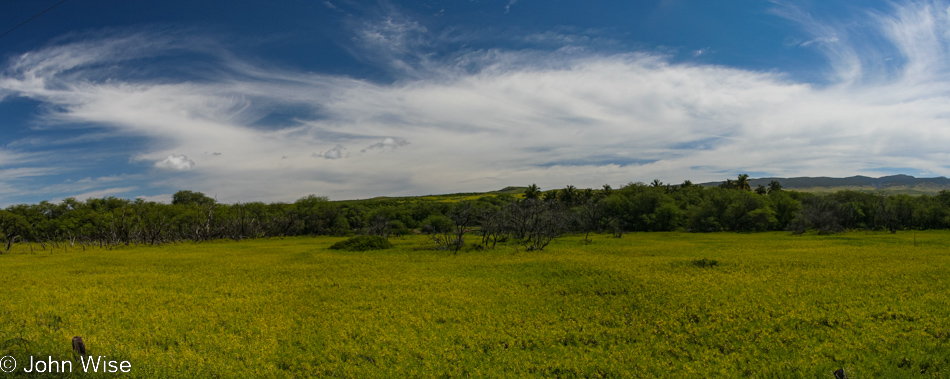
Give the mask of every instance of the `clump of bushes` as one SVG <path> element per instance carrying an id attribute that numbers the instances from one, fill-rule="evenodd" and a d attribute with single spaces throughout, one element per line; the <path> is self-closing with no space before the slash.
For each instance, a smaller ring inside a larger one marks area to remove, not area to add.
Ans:
<path id="1" fill-rule="evenodd" d="M 718 265 L 718 261 L 705 258 L 692 261 L 692 262 L 694 266 L 702 268 L 711 267 Z"/>
<path id="2" fill-rule="evenodd" d="M 359 235 L 336 243 L 330 246 L 330 249 L 350 251 L 357 251 L 380 250 L 392 248 L 392 244 L 384 237 L 372 235 Z"/>

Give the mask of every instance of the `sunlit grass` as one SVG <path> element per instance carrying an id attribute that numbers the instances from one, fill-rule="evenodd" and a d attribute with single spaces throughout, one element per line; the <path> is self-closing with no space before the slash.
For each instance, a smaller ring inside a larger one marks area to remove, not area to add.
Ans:
<path id="1" fill-rule="evenodd" d="M 560 239 L 542 252 L 527 252 L 511 247 L 451 254 L 426 249 L 425 237 L 393 238 L 394 249 L 368 252 L 344 252 L 327 249 L 342 238 L 297 238 L 49 252 L 18 246 L 0 259 L 4 280 L 0 319 L 0 353 L 23 357 L 30 355 L 72 360 L 70 338 L 83 335 L 91 354 L 131 361 L 133 377 L 429 377 L 433 376 L 550 377 L 743 377 L 825 377 L 841 366 L 854 378 L 948 375 L 950 328 L 950 232 L 909 232 L 895 235 L 855 233 L 835 236 L 791 236 L 784 233 L 742 234 L 640 233 L 618 239 L 599 235 L 587 246 L 579 236 Z M 696 265 L 700 260 L 716 261 L 716 265 Z"/>

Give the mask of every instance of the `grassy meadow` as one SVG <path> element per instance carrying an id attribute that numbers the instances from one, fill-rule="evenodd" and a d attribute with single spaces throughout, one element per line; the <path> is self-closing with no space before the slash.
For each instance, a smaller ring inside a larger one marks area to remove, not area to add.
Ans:
<path id="1" fill-rule="evenodd" d="M 34 250 L 24 244 L 1 256 L 0 355 L 12 355 L 20 364 L 11 377 L 50 377 L 21 372 L 30 356 L 74 361 L 71 377 L 112 377 L 114 374 L 83 375 L 69 343 L 73 336 L 83 336 L 90 354 L 131 362 L 132 370 L 121 377 L 279 378 L 328 377 L 726 377 L 831 378 L 833 370 L 844 367 L 850 378 L 950 377 L 950 232 L 907 232 L 894 235 L 855 233 L 831 236 L 793 236 L 786 233 L 735 234 L 643 233 L 616 238 L 597 235 L 589 246 L 579 237 L 560 238 L 542 252 L 526 252 L 510 246 L 456 254 L 431 250 L 424 236 L 393 238 L 393 250 L 347 253 L 326 248 L 343 238 L 288 238 L 106 249 Z"/>

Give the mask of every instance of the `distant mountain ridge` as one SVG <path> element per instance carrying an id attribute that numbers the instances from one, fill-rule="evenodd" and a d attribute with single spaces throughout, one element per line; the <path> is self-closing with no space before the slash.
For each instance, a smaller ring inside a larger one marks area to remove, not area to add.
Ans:
<path id="1" fill-rule="evenodd" d="M 821 177 L 808 177 L 778 178 L 774 177 L 750 179 L 750 186 L 754 188 L 759 185 L 768 186 L 771 181 L 778 181 L 784 189 L 802 190 L 819 192 L 843 190 L 849 190 L 915 194 L 935 193 L 945 189 L 950 190 L 950 179 L 945 177 L 917 178 L 913 176 L 900 174 L 875 178 L 864 176 L 855 176 L 843 178 Z M 700 183 L 705 186 L 718 186 L 724 181 Z"/>
<path id="2" fill-rule="evenodd" d="M 768 187 L 771 181 L 778 181 L 784 189 L 805 192 L 812 192 L 825 193 L 847 190 L 880 193 L 888 195 L 900 194 L 917 195 L 936 195 L 942 190 L 950 190 L 950 179 L 944 177 L 922 178 L 906 175 L 893 175 L 876 178 L 864 176 L 855 176 L 843 178 L 823 177 L 805 177 L 783 178 L 773 177 L 749 179 L 750 185 L 754 190 L 759 184 Z M 416 198 L 436 198 L 446 201 L 470 200 L 486 195 L 522 195 L 528 187 L 524 186 L 509 186 L 499 190 L 484 192 L 474 192 L 390 197 L 384 196 L 371 198 L 380 202 L 405 201 Z M 717 187 L 725 181 L 699 183 L 699 185 L 710 187 Z M 370 199 L 359 200 L 340 200 L 340 202 L 364 202 Z M 559 189 L 548 189 L 544 191 L 561 190 Z"/>

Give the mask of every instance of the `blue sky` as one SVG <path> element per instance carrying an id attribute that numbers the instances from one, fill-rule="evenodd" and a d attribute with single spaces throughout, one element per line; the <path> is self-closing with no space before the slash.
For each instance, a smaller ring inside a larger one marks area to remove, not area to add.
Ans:
<path id="1" fill-rule="evenodd" d="M 479 191 L 536 183 L 544 189 L 574 185 L 581 188 L 658 179 L 667 182 L 723 180 L 744 172 L 766 176 L 876 176 L 899 173 L 921 176 L 950 176 L 950 2 L 940 1 L 579 1 L 556 0 L 442 1 L 166 1 L 70 0 L 0 39 L 0 205 L 51 200 L 112 196 L 167 201 L 180 189 L 198 190 L 224 201 L 291 201 L 311 193 L 337 199 Z M 6 31 L 60 0 L 14 0 L 0 3 L 0 29 Z"/>

